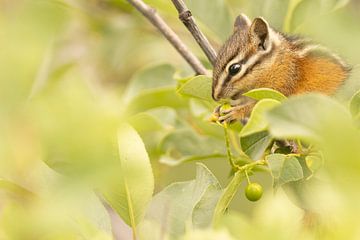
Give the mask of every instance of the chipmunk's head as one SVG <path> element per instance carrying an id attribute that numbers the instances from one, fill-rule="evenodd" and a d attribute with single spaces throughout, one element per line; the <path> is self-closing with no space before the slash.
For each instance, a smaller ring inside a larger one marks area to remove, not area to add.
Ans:
<path id="1" fill-rule="evenodd" d="M 265 68 L 271 66 L 271 56 L 275 47 L 279 42 L 278 34 L 274 32 L 263 18 L 256 18 L 251 22 L 247 16 L 241 14 L 235 20 L 233 33 L 220 50 L 213 70 L 213 78 L 212 93 L 213 99 L 217 101 L 221 99 L 238 99 L 241 94 L 256 87 L 256 81 L 261 75 L 261 71 Z"/>

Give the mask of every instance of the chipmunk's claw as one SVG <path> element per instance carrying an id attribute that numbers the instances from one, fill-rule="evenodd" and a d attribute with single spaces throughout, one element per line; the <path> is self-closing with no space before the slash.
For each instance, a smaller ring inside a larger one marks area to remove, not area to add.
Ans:
<path id="1" fill-rule="evenodd" d="M 219 118 L 220 116 L 221 105 L 218 106 L 214 109 L 213 114 L 215 117 Z"/>
<path id="2" fill-rule="evenodd" d="M 220 110 L 220 118 L 219 116 L 218 120 L 221 124 L 228 123 L 230 124 L 231 123 L 235 121 L 241 119 L 238 117 L 242 117 L 239 114 L 240 107 L 233 107 L 232 108 L 224 110 Z"/>
<path id="3" fill-rule="evenodd" d="M 248 120 L 248 116 L 249 110 L 247 106 L 235 106 L 225 110 L 220 110 L 220 116 L 218 119 L 219 122 L 223 124 L 224 123 L 232 123 L 236 121 L 242 121 L 240 122 L 244 125 L 246 124 Z"/>

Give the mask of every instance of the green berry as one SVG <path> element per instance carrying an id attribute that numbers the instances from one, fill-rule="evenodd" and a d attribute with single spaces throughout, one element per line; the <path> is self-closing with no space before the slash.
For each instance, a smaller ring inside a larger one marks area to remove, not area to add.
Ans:
<path id="1" fill-rule="evenodd" d="M 257 183 L 251 183 L 246 187 L 245 191 L 245 195 L 248 200 L 253 201 L 257 201 L 261 198 L 263 193 L 263 189 L 261 185 Z"/>

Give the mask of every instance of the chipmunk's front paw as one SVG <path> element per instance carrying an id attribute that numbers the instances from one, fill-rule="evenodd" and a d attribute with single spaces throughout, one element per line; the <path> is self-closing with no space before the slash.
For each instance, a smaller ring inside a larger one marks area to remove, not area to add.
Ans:
<path id="1" fill-rule="evenodd" d="M 224 123 L 231 123 L 237 120 L 244 121 L 246 121 L 248 112 L 246 106 L 235 106 L 225 110 L 221 109 L 220 110 L 220 116 L 218 119 L 219 122 L 223 124 Z"/>

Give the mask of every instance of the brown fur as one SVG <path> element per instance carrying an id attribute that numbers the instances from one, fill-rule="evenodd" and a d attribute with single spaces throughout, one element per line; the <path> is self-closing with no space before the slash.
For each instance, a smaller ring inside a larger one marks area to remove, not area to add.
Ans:
<path id="1" fill-rule="evenodd" d="M 279 91 L 287 96 L 311 92 L 319 92 L 328 95 L 334 94 L 348 77 L 350 68 L 344 64 L 340 58 L 321 47 L 313 45 L 307 40 L 297 37 L 287 36 L 269 29 L 277 36 L 276 44 L 272 45 L 267 53 L 258 48 L 258 42 L 255 37 L 251 33 L 254 24 L 246 26 L 242 24 L 243 29 L 236 28 L 233 34 L 220 50 L 214 69 L 213 78 L 213 97 L 215 87 L 222 90 L 217 92 L 216 98 L 229 98 L 234 99 L 244 97 L 240 94 L 256 88 L 271 88 Z M 220 87 L 221 83 L 219 79 L 226 74 L 226 70 L 227 65 L 239 52 L 247 58 L 244 62 L 253 56 L 259 54 L 260 58 L 250 65 L 250 60 L 245 74 L 228 78 Z M 224 121 L 232 121 L 236 119 L 242 119 L 248 115 L 254 103 L 250 103 L 243 106 L 236 106 L 219 120 Z M 265 31 L 262 24 L 261 32 Z"/>

